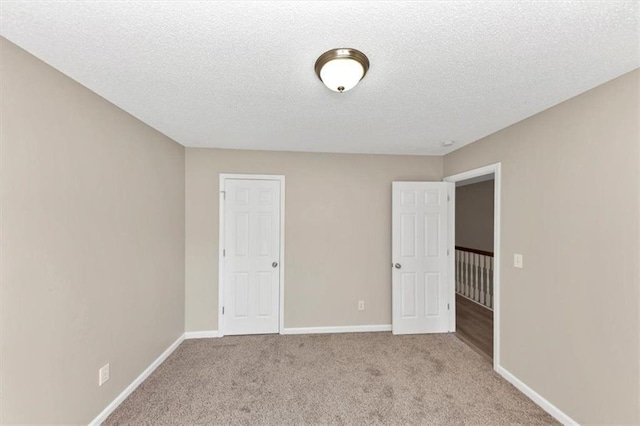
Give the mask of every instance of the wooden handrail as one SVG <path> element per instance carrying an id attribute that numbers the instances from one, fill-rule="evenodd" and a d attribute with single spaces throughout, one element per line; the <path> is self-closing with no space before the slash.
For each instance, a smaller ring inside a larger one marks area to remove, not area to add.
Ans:
<path id="1" fill-rule="evenodd" d="M 457 250 L 469 252 L 491 257 L 495 256 L 493 252 L 486 251 L 470 248 L 459 246 L 455 246 L 456 251 Z"/>

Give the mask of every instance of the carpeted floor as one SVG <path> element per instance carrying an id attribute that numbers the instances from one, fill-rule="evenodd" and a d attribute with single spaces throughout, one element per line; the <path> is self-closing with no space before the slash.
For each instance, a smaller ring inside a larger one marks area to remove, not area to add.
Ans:
<path id="1" fill-rule="evenodd" d="M 363 333 L 354 334 L 281 336 L 277 335 L 230 337 L 215 339 L 186 340 L 106 421 L 105 425 L 144 424 L 163 425 L 196 424 L 289 425 L 312 424 L 464 424 L 487 425 L 526 424 L 557 424 L 555 420 L 493 371 L 490 363 L 451 334 L 394 336 L 390 333 Z"/>

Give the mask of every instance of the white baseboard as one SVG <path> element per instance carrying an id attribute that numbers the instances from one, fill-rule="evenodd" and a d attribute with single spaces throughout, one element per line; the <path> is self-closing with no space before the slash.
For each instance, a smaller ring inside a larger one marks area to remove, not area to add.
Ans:
<path id="1" fill-rule="evenodd" d="M 389 323 L 384 325 L 371 325 L 349 326 L 318 327 L 287 328 L 282 329 L 281 334 L 285 335 L 298 334 L 319 334 L 342 333 L 371 332 L 376 332 L 391 331 L 392 327 Z"/>
<path id="2" fill-rule="evenodd" d="M 139 386 L 145 379 L 149 377 L 156 368 L 165 361 L 167 357 L 173 353 L 178 346 L 182 343 L 185 338 L 185 334 L 183 334 L 173 343 L 150 365 L 122 392 L 92 421 L 88 424 L 91 426 L 98 426 Z"/>
<path id="3" fill-rule="evenodd" d="M 188 339 L 214 338 L 222 337 L 219 331 L 220 330 L 210 330 L 208 331 L 204 331 L 186 332 L 185 334 L 185 338 Z"/>
<path id="4" fill-rule="evenodd" d="M 579 425 L 579 423 L 574 420 L 554 405 L 532 389 L 502 366 L 498 366 L 495 371 L 512 384 L 519 390 L 548 413 L 564 425 Z"/>

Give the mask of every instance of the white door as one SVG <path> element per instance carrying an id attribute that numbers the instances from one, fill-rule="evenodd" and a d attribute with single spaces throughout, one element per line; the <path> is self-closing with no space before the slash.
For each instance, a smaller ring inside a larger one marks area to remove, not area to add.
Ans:
<path id="1" fill-rule="evenodd" d="M 229 335 L 279 333 L 280 250 L 280 231 L 281 221 L 280 202 L 281 192 L 280 181 L 272 180 L 254 180 L 226 178 L 224 186 L 224 285 L 223 308 L 223 334 Z"/>
<path id="2" fill-rule="evenodd" d="M 394 334 L 430 333 L 449 332 L 449 319 L 448 250 L 449 246 L 448 229 L 448 216 L 449 196 L 453 184 L 441 182 L 392 182 L 392 325 Z"/>

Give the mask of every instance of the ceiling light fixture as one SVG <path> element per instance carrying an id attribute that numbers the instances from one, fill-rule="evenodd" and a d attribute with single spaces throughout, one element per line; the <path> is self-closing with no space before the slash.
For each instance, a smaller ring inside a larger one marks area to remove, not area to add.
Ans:
<path id="1" fill-rule="evenodd" d="M 319 78 L 330 90 L 341 93 L 349 90 L 356 86 L 361 79 L 365 76 L 369 68 L 369 60 L 363 53 L 355 49 L 349 48 L 336 48 L 328 51 L 322 54 L 317 60 L 315 64 L 315 72 Z"/>

